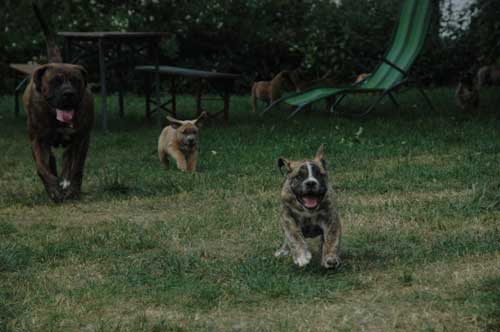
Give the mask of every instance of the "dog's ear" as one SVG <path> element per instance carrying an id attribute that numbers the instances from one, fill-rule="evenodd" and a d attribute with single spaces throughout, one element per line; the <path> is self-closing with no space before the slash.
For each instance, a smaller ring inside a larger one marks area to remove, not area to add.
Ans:
<path id="1" fill-rule="evenodd" d="M 202 124 L 205 119 L 208 118 L 208 113 L 204 111 L 205 112 L 202 112 L 198 118 L 194 121 L 194 123 L 197 127 L 201 127 Z"/>
<path id="2" fill-rule="evenodd" d="M 322 164 L 323 168 L 327 169 L 326 168 L 326 162 L 324 158 L 324 144 L 321 144 L 316 153 L 314 160 Z"/>
<path id="3" fill-rule="evenodd" d="M 284 171 L 283 173 L 283 168 L 285 168 L 286 173 L 292 172 L 291 171 L 291 162 L 286 159 L 282 157 L 279 157 L 277 161 L 277 165 L 279 170 L 282 175 L 285 175 Z"/>
<path id="4" fill-rule="evenodd" d="M 47 66 L 49 65 L 43 65 L 36 68 L 32 75 L 36 90 L 37 91 L 40 93 L 42 92 L 42 80 L 45 73 L 49 67 Z"/>
<path id="5" fill-rule="evenodd" d="M 170 116 L 167 116 L 166 118 L 169 123 L 169 125 L 175 129 L 183 125 L 183 122 L 174 118 Z"/>
<path id="6" fill-rule="evenodd" d="M 88 73 L 86 69 L 82 66 L 78 65 L 76 65 L 76 69 L 80 71 L 81 73 L 83 78 L 84 86 L 85 87 L 87 86 L 88 78 Z"/>

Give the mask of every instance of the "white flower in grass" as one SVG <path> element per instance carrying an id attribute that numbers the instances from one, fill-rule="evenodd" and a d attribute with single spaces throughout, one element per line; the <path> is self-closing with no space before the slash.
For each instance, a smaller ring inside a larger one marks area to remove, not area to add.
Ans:
<path id="1" fill-rule="evenodd" d="M 212 155 L 214 155 L 214 156 L 218 153 L 214 150 L 211 151 Z"/>
<path id="2" fill-rule="evenodd" d="M 7 25 L 5 28 L 5 32 L 8 32 L 9 31 L 9 27 Z"/>
<path id="3" fill-rule="evenodd" d="M 154 17 L 152 16 L 150 16 L 149 19 L 150 21 L 154 21 Z"/>

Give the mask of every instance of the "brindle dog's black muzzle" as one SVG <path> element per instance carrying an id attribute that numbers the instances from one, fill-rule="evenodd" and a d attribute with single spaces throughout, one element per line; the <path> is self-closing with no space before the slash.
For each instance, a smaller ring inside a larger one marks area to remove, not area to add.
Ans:
<path id="1" fill-rule="evenodd" d="M 52 93 L 48 96 L 47 101 L 53 108 L 62 110 L 67 111 L 71 111 L 77 109 L 81 101 L 81 97 L 79 92 L 73 85 L 68 82 L 66 82 L 58 87 L 54 87 Z"/>

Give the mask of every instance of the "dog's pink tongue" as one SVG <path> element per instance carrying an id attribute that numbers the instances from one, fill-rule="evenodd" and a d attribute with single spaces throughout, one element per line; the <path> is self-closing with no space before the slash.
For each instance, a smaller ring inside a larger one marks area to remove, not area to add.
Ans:
<path id="1" fill-rule="evenodd" d="M 57 109 L 56 110 L 56 117 L 58 121 L 65 123 L 72 123 L 74 114 L 74 111 L 64 111 Z"/>
<path id="2" fill-rule="evenodd" d="M 306 197 L 303 197 L 304 206 L 308 208 L 313 208 L 317 207 L 317 206 L 319 202 L 317 198 L 313 197 L 309 197 L 305 196 Z"/>

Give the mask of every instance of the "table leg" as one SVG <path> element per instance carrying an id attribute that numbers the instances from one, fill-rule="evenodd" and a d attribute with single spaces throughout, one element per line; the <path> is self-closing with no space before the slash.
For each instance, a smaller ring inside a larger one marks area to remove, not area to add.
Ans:
<path id="1" fill-rule="evenodd" d="M 120 73 L 118 78 L 119 82 L 118 100 L 119 106 L 119 114 L 120 118 L 123 118 L 124 116 L 124 82 L 123 78 L 121 74 Z"/>
<path id="2" fill-rule="evenodd" d="M 150 122 L 151 120 L 151 89 L 152 91 L 151 82 L 151 76 L 149 73 L 145 73 L 144 77 L 144 81 L 145 101 L 145 106 L 146 112 L 145 116 L 147 121 Z"/>
<path id="3" fill-rule="evenodd" d="M 15 97 L 14 95 L 15 103 L 15 116 L 17 117 L 19 114 L 20 107 L 19 102 L 19 95 L 24 86 L 28 80 L 29 78 L 29 76 L 25 77 L 24 77 L 22 81 L 18 84 L 17 85 L 15 89 Z M 16 76 L 17 78 L 17 75 Z"/>
<path id="4" fill-rule="evenodd" d="M 197 92 L 196 105 L 197 115 L 199 116 L 202 112 L 202 96 L 203 90 L 202 92 L 203 86 L 203 81 L 201 78 L 198 83 Z"/>
<path id="5" fill-rule="evenodd" d="M 68 37 L 67 36 L 64 40 L 63 56 L 64 62 L 69 63 L 73 62 L 72 61 L 71 56 L 71 39 Z"/>
<path id="6" fill-rule="evenodd" d="M 126 74 L 126 68 L 117 67 L 118 89 L 118 98 L 119 114 L 120 118 L 124 118 L 124 100 L 125 82 L 124 75 L 125 77 L 124 71 Z M 117 44 L 116 49 L 117 55 L 120 60 L 122 57 L 122 44 Z"/>
<path id="7" fill-rule="evenodd" d="M 174 76 L 172 76 L 171 83 L 171 105 L 172 115 L 175 119 L 176 115 L 176 91 L 177 93 L 176 86 L 176 77 Z"/>
<path id="8" fill-rule="evenodd" d="M 229 121 L 229 110 L 230 96 L 230 92 L 228 86 L 226 85 L 224 89 L 224 126 L 226 126 L 227 128 Z"/>
<path id="9" fill-rule="evenodd" d="M 106 81 L 106 77 L 105 58 L 103 40 L 99 38 L 98 42 L 99 60 L 100 89 L 101 91 L 101 112 L 102 130 L 107 132 L 107 100 Z"/>
<path id="10" fill-rule="evenodd" d="M 155 83 L 156 105 L 158 124 L 161 128 L 163 123 L 163 118 L 161 108 L 160 88 L 159 67 L 159 44 L 160 40 L 153 40 L 154 46 L 154 60 L 155 70 L 154 77 Z"/>
<path id="11" fill-rule="evenodd" d="M 15 104 L 14 113 L 15 117 L 18 117 L 19 113 L 19 93 L 16 89 L 14 99 Z"/>

